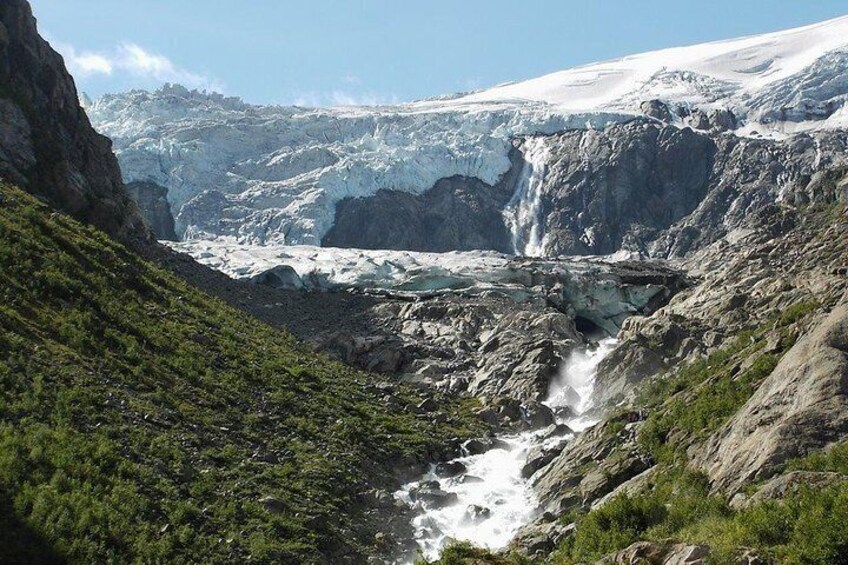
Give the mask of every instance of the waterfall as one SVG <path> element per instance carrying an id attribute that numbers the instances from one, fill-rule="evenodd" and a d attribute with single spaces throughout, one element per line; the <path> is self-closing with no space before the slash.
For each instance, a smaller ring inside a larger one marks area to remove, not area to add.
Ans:
<path id="1" fill-rule="evenodd" d="M 524 164 L 513 195 L 503 213 L 505 221 L 510 230 L 514 254 L 522 256 L 544 256 L 545 240 L 541 205 L 546 167 L 549 151 L 545 137 L 534 137 L 526 140 L 522 148 Z"/>
<path id="2" fill-rule="evenodd" d="M 566 430 L 559 435 L 546 435 L 545 430 L 499 435 L 493 448 L 479 454 L 462 456 L 450 462 L 456 473 L 440 474 L 435 464 L 421 479 L 404 485 L 394 496 L 414 510 L 412 525 L 415 532 L 415 540 L 422 555 L 428 559 L 436 559 L 450 540 L 465 540 L 492 550 L 499 550 L 507 546 L 521 527 L 530 522 L 539 514 L 539 504 L 529 478 L 522 475 L 522 470 L 532 449 L 547 448 L 568 440 L 573 436 Z M 558 414 L 555 421 L 579 432 L 597 422 L 587 412 L 592 406 L 592 393 L 598 367 L 602 359 L 611 352 L 617 342 L 614 338 L 607 338 L 591 349 L 576 350 L 571 354 L 550 386 L 546 404 L 556 413 L 572 414 L 562 418 Z M 404 555 L 396 562 L 406 564 L 415 562 L 415 555 Z M 570 407 L 573 411 L 559 412 L 556 408 Z M 429 497 L 421 496 L 422 488 Z"/>

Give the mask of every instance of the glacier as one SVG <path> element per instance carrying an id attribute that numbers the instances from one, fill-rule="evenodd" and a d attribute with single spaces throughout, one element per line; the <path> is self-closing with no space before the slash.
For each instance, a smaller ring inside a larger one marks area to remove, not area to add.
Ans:
<path id="1" fill-rule="evenodd" d="M 336 203 L 347 198 L 363 198 L 385 189 L 421 194 L 441 179 L 459 175 L 494 184 L 511 166 L 508 155 L 517 139 L 546 135 L 570 129 L 598 129 L 646 114 L 645 103 L 657 99 L 672 110 L 670 119 L 681 127 L 704 127 L 693 116 L 721 110 L 732 112 L 735 135 L 784 138 L 801 132 L 848 127 L 848 16 L 801 28 L 732 40 L 651 52 L 584 66 L 486 90 L 389 106 L 318 108 L 251 105 L 235 97 L 193 91 L 171 84 L 154 92 L 134 91 L 84 102 L 94 127 L 112 139 L 126 181 L 150 181 L 165 187 L 180 237 L 187 240 L 231 238 L 248 245 L 319 245 L 333 224 Z M 533 182 L 544 167 L 542 158 L 530 166 L 504 215 L 516 241 L 516 252 L 534 254 L 541 248 L 539 226 L 533 233 Z"/>

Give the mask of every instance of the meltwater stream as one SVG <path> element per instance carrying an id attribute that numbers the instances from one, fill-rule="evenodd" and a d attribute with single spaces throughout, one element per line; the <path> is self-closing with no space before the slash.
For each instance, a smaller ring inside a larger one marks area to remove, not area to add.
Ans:
<path id="1" fill-rule="evenodd" d="M 503 212 L 505 221 L 510 230 L 513 250 L 516 255 L 532 257 L 544 255 L 545 242 L 542 212 L 542 199 L 546 166 L 550 154 L 544 136 L 527 139 L 522 150 L 525 162 L 518 180 L 514 194 Z"/>
<path id="2" fill-rule="evenodd" d="M 421 554 L 428 559 L 436 559 L 443 548 L 452 541 L 468 541 L 495 551 L 506 547 L 521 527 L 530 522 L 537 515 L 539 505 L 529 479 L 522 477 L 521 472 L 531 448 L 569 440 L 571 433 L 546 438 L 541 430 L 498 437 L 496 447 L 481 454 L 462 456 L 451 462 L 454 469 L 465 469 L 454 477 L 438 477 L 435 464 L 421 480 L 407 484 L 394 494 L 396 498 L 410 505 L 416 511 L 412 524 Z M 551 383 L 546 404 L 557 412 L 556 408 L 570 407 L 577 416 L 556 421 L 578 432 L 595 423 L 587 413 L 592 404 L 592 392 L 597 368 L 602 359 L 615 347 L 616 339 L 609 338 L 601 341 L 595 348 L 575 351 L 568 359 L 556 380 Z"/>

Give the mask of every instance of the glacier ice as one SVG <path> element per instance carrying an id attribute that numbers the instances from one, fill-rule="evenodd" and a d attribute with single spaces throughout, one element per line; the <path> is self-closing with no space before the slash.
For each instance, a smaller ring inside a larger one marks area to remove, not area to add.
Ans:
<path id="1" fill-rule="evenodd" d="M 245 244 L 319 244 L 333 223 L 336 203 L 342 199 L 366 197 L 382 189 L 422 193 L 442 178 L 463 174 L 493 184 L 511 166 L 507 155 L 515 138 L 579 128 L 599 128 L 640 115 L 642 101 L 660 99 L 673 109 L 679 126 L 693 125 L 679 117 L 691 110 L 730 109 L 738 119 L 737 135 L 785 136 L 816 129 L 848 127 L 845 103 L 848 93 L 848 16 L 798 29 L 647 53 L 580 67 L 469 94 L 453 95 L 392 106 L 315 108 L 250 105 L 237 98 L 197 92 L 170 85 L 155 92 L 136 91 L 103 97 L 85 105 L 95 127 L 112 139 L 126 179 L 152 181 L 166 187 L 180 235 L 187 239 L 235 238 Z M 538 204 L 529 193 L 505 211 L 522 253 L 537 253 L 540 234 L 532 230 L 533 206 Z M 544 168 L 540 163 L 527 169 L 531 177 Z"/>

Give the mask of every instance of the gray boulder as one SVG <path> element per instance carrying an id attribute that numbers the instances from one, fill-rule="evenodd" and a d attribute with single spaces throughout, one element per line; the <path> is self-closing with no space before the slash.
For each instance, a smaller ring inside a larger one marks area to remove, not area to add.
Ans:
<path id="1" fill-rule="evenodd" d="M 707 473 L 714 489 L 732 495 L 751 481 L 767 479 L 780 471 L 789 459 L 802 456 L 848 436 L 848 304 L 843 304 L 832 311 L 811 333 L 804 337 L 785 354 L 775 369 L 749 400 L 724 427 L 717 432 L 694 454 L 693 465 Z"/>

